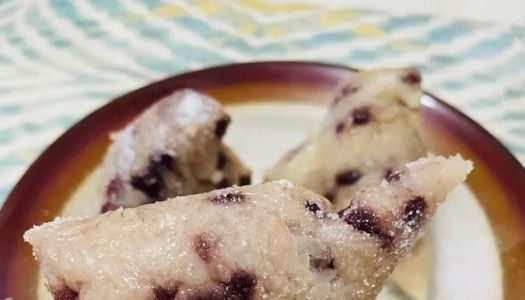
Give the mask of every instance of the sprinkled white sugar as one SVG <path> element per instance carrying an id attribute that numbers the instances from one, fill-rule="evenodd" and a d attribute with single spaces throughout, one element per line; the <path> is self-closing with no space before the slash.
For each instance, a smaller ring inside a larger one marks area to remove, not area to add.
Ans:
<path id="1" fill-rule="evenodd" d="M 427 156 L 414 161 L 408 162 L 406 163 L 406 167 L 409 168 L 416 168 L 419 166 L 420 166 L 424 165 L 430 161 L 441 161 L 445 158 L 441 157 L 439 157 Z"/>
<path id="2" fill-rule="evenodd" d="M 135 125 L 134 123 L 115 134 L 112 134 L 112 138 L 116 141 L 119 141 L 115 143 L 116 149 L 112 150 L 119 153 L 110 153 L 113 154 L 116 172 L 120 174 L 126 174 L 132 169 L 133 163 L 135 157 L 135 153 L 133 145 L 133 132 Z"/>
<path id="3" fill-rule="evenodd" d="M 333 220 L 335 220 L 339 219 L 339 215 L 336 213 L 329 213 L 328 212 L 327 217 Z"/>
<path id="4" fill-rule="evenodd" d="M 205 102 L 202 95 L 190 90 L 184 90 L 182 95 L 177 104 L 174 106 L 175 110 L 175 114 L 178 118 L 181 123 L 190 123 L 201 122 L 205 121 L 209 118 L 209 114 L 206 113 L 206 105 L 212 105 Z"/>
<path id="5" fill-rule="evenodd" d="M 288 180 L 284 179 L 282 179 L 274 181 L 284 187 L 289 188 L 293 188 L 294 186 L 294 184 Z"/>

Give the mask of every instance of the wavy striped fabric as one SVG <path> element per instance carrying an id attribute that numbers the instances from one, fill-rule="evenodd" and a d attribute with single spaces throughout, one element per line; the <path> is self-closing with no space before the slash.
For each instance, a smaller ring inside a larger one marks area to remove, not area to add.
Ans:
<path id="1" fill-rule="evenodd" d="M 276 1 L 248 0 L 232 1 L 90 0 L 0 1 L 0 204 L 27 167 L 41 151 L 76 121 L 116 96 L 172 74 L 219 64 L 260 60 L 307 60 L 341 63 L 364 68 L 413 65 L 424 73 L 426 87 L 449 101 L 487 128 L 525 162 L 525 23 L 521 26 L 499 25 L 417 15 L 392 15 L 371 11 L 355 10 L 340 3 L 334 4 L 329 1 Z"/>

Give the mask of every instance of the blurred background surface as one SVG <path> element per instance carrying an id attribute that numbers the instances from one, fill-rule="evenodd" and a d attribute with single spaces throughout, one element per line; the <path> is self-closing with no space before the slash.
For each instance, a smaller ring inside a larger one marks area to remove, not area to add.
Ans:
<path id="1" fill-rule="evenodd" d="M 345 3 L 348 5 L 352 5 L 357 8 L 368 9 L 376 9 L 389 12 L 404 13 L 419 13 L 460 18 L 465 18 L 475 20 L 481 20 L 507 23 L 511 22 L 518 23 L 525 21 L 525 1 L 519 0 L 400 0 L 396 1 L 374 0 L 333 0 L 330 2 L 341 3 Z"/>

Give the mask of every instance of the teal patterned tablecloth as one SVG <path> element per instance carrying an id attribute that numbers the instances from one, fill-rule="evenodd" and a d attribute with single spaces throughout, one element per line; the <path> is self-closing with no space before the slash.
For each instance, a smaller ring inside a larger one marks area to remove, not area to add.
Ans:
<path id="1" fill-rule="evenodd" d="M 525 163 L 525 25 L 503 25 L 418 15 L 394 15 L 372 11 L 356 10 L 338 1 L 263 1 L 259 0 L 231 1 L 213 1 L 79 0 L 21 1 L 0 1 L 0 204 L 29 165 L 40 153 L 72 124 L 118 95 L 173 74 L 225 63 L 264 60 L 306 60 L 346 64 L 362 68 L 416 65 L 423 73 L 425 87 L 442 97 L 480 123 L 502 141 L 521 161 Z"/>

